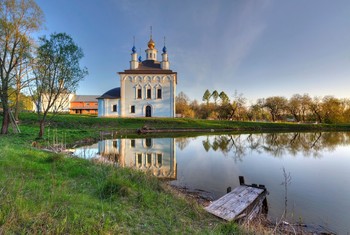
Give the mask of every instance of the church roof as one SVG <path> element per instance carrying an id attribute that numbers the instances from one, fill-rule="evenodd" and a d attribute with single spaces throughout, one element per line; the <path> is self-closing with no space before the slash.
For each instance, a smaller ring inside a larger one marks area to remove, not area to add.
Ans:
<path id="1" fill-rule="evenodd" d="M 72 98 L 71 102 L 97 102 L 97 100 L 95 100 L 99 97 L 96 95 L 76 95 Z"/>
<path id="2" fill-rule="evenodd" d="M 119 99 L 120 97 L 120 87 L 115 87 L 117 88 L 114 88 L 106 92 L 101 96 L 96 99 Z"/>
<path id="3" fill-rule="evenodd" d="M 124 72 L 119 72 L 119 74 L 176 74 L 178 73 L 171 71 L 173 70 L 166 70 L 161 68 L 161 65 L 159 61 L 149 60 L 143 60 L 139 65 L 137 69 L 128 70 L 124 70 Z"/>

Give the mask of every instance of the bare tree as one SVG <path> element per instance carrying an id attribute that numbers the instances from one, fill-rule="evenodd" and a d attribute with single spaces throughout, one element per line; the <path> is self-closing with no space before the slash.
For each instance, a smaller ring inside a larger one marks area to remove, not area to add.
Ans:
<path id="1" fill-rule="evenodd" d="M 30 36 L 31 33 L 39 30 L 43 21 L 43 13 L 37 4 L 32 0 L 1 0 L 0 3 L 0 95 L 3 111 L 3 119 L 1 131 L 1 134 L 7 134 L 10 120 L 9 117 L 9 88 L 14 85 L 16 76 L 14 70 L 20 66 L 24 59 L 28 54 L 30 47 L 32 46 Z"/>
<path id="2" fill-rule="evenodd" d="M 235 91 L 232 104 L 231 105 L 231 111 L 230 118 L 232 119 L 236 119 L 237 121 L 240 119 L 242 119 L 243 113 L 246 113 L 246 107 L 245 109 L 246 99 L 241 92 L 239 95 L 237 91 Z"/>

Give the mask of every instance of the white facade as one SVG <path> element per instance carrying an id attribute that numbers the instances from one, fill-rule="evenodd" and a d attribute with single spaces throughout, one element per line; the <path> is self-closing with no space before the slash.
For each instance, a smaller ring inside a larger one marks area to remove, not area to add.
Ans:
<path id="1" fill-rule="evenodd" d="M 56 113 L 56 112 L 60 113 L 67 112 L 67 114 L 70 110 L 70 102 L 73 98 L 75 95 L 71 93 L 70 94 L 66 93 L 61 93 L 56 100 L 49 109 L 48 112 L 52 112 Z M 49 102 L 51 106 L 52 101 L 48 101 L 53 98 L 48 94 L 44 94 L 41 96 L 41 100 L 39 100 L 35 102 L 33 102 L 33 111 L 36 112 L 42 112 L 48 108 Z"/>
<path id="2" fill-rule="evenodd" d="M 169 69 L 170 68 L 166 47 L 164 45 L 162 56 L 162 61 L 157 62 L 157 51 L 152 37 L 148 43 L 148 49 L 145 50 L 146 54 L 146 60 L 142 61 L 140 56 L 138 59 L 135 46 L 132 49 L 130 65 L 130 69 L 123 72 L 119 72 L 120 80 L 120 87 L 115 88 L 107 92 L 98 98 L 98 117 L 175 117 L 175 102 L 177 79 L 177 73 Z"/>
<path id="3" fill-rule="evenodd" d="M 140 170 L 146 172 L 150 172 L 155 176 L 160 178 L 175 179 L 177 178 L 176 166 L 177 164 L 176 159 L 175 140 L 172 138 L 148 138 L 144 139 L 120 139 L 104 140 L 99 142 L 97 155 L 101 156 L 100 161 L 113 163 L 121 167 L 126 167 Z"/>
<path id="4" fill-rule="evenodd" d="M 149 75 L 145 74 L 137 75 L 130 75 L 122 74 L 120 80 L 121 78 L 121 116 L 136 117 L 144 117 L 148 116 L 161 117 L 174 117 L 175 113 L 175 103 L 176 81 L 176 75 Z"/>

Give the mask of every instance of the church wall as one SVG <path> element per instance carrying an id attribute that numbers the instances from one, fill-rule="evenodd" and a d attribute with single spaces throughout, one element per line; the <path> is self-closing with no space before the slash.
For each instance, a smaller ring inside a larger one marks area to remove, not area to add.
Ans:
<path id="1" fill-rule="evenodd" d="M 120 116 L 121 107 L 120 103 L 120 99 L 98 99 L 98 117 L 116 117 Z M 117 109 L 115 113 L 113 110 L 113 105 L 117 105 Z"/>
<path id="2" fill-rule="evenodd" d="M 154 74 L 150 75 L 121 75 L 121 95 L 123 102 L 122 106 L 123 106 L 122 116 L 129 117 L 146 117 L 146 106 L 151 106 L 152 117 L 174 117 L 175 111 L 174 105 L 175 93 L 175 81 L 176 77 L 172 74 L 168 75 L 160 74 Z M 162 97 L 157 99 L 157 89 L 161 89 L 162 93 Z M 141 99 L 137 97 L 137 89 L 141 89 L 142 93 Z M 151 99 L 147 99 L 147 89 L 151 89 Z M 132 110 L 131 106 L 135 106 L 135 112 L 133 113 L 131 112 Z"/>

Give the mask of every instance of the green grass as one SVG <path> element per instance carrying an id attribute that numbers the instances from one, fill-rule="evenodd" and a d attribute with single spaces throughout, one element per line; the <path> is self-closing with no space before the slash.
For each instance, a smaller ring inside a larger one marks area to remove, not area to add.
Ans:
<path id="1" fill-rule="evenodd" d="M 142 234 L 218 234 L 230 232 L 235 234 L 239 231 L 235 223 L 226 223 L 207 213 L 198 204 L 178 196 L 170 191 L 163 182 L 152 176 L 130 169 L 123 169 L 101 164 L 96 164 L 87 160 L 69 157 L 59 154 L 43 151 L 30 147 L 36 136 L 38 129 L 34 121 L 22 119 L 21 134 L 11 134 L 0 137 L 1 152 L 0 157 L 0 234 Z M 94 131 L 95 126 L 90 124 L 90 119 L 88 123 L 82 124 L 85 128 L 80 129 L 68 126 L 61 127 L 57 126 L 51 128 L 63 129 L 69 134 L 77 132 L 77 134 L 68 141 L 74 141 L 84 136 L 90 136 L 89 132 Z M 71 120 L 78 120 L 75 116 Z M 55 122 L 59 124 L 59 119 Z"/>
<path id="2" fill-rule="evenodd" d="M 136 130 L 145 126 L 155 129 L 173 130 L 194 129 L 205 131 L 212 129 L 218 131 L 269 131 L 350 130 L 350 125 L 305 125 L 282 123 L 261 123 L 199 120 L 190 119 L 142 118 L 98 118 L 89 116 L 59 115 L 49 120 L 43 140 L 35 140 L 39 130 L 36 120 L 36 115 L 31 113 L 22 113 L 20 117 L 21 134 L 11 134 L 0 136 L 0 234 L 134 234 L 233 234 L 241 232 L 235 223 L 226 223 L 207 213 L 195 203 L 176 196 L 167 189 L 162 182 L 152 176 L 134 170 L 115 168 L 107 165 L 95 164 L 86 160 L 68 157 L 58 154 L 42 151 L 30 146 L 34 144 L 49 145 L 53 143 L 53 137 L 57 137 L 69 146 L 84 144 L 81 139 L 94 141 L 100 137 L 100 131 L 117 131 L 119 135 L 136 135 Z"/>
<path id="3" fill-rule="evenodd" d="M 35 234 L 39 233 L 60 234 L 95 234 L 99 233 L 116 234 L 138 234 L 142 233 L 151 234 L 213 234 L 219 234 L 224 229 L 238 231 L 234 223 L 224 223 L 207 213 L 195 203 L 190 202 L 174 195 L 164 188 L 163 183 L 154 177 L 134 170 L 116 168 L 107 165 L 95 164 L 86 160 L 74 158 L 68 158 L 61 155 L 24 147 L 11 143 L 16 137 L 1 137 L 2 152 L 0 160 L 0 233 L 21 234 Z"/>

